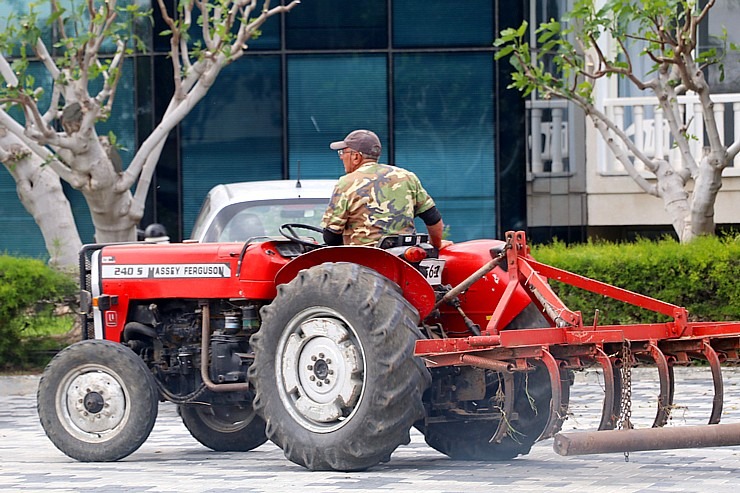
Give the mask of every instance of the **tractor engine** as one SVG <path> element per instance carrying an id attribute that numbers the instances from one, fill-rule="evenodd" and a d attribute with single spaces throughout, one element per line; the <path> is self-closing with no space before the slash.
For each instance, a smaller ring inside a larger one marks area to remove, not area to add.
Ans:
<path id="1" fill-rule="evenodd" d="M 196 300 L 173 300 L 163 299 L 132 306 L 130 321 L 126 323 L 122 336 L 123 342 L 138 354 L 154 372 L 161 391 L 168 400 L 178 403 L 186 403 L 194 400 L 211 402 L 214 393 L 207 392 L 202 369 L 205 360 L 206 380 L 218 384 L 247 382 L 247 369 L 254 357 L 249 345 L 249 338 L 260 327 L 258 305 L 237 303 L 223 300 L 211 300 L 208 304 L 208 328 L 206 332 L 207 344 L 204 351 L 203 336 L 203 303 Z M 235 396 L 231 395 L 227 398 L 232 402 Z"/>

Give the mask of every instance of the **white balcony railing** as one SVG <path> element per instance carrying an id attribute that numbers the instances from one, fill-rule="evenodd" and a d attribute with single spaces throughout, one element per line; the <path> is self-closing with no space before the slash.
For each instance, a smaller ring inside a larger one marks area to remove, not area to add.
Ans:
<path id="1" fill-rule="evenodd" d="M 628 135 L 635 144 L 649 158 L 665 158 L 677 168 L 681 165 L 682 157 L 675 144 L 667 121 L 655 97 L 635 97 L 605 99 L 605 111 L 608 117 Z M 697 95 L 678 97 L 679 120 L 685 127 L 690 137 L 689 142 L 692 156 L 698 161 L 702 157 L 703 149 L 707 144 L 705 135 L 702 108 Z M 740 138 L 740 94 L 721 94 L 712 96 L 713 110 L 721 141 L 727 145 Z M 608 174 L 625 174 L 624 168 L 615 158 L 612 152 L 604 145 L 600 145 L 599 173 Z M 642 163 L 636 162 L 637 170 L 644 170 Z M 740 168 L 740 158 L 736 158 L 734 165 Z M 728 170 L 731 174 L 735 174 L 736 170 Z"/>
<path id="2" fill-rule="evenodd" d="M 572 146 L 585 146 L 585 142 L 574 142 L 572 133 L 569 128 L 569 104 L 563 100 L 536 100 L 527 102 L 529 133 L 528 171 L 534 176 L 572 172 Z M 628 135 L 636 145 L 650 158 L 661 157 L 667 159 L 678 168 L 682 158 L 676 147 L 667 122 L 655 97 L 635 97 L 631 98 L 611 98 L 605 100 L 604 110 L 608 117 Z M 728 145 L 740 138 L 740 94 L 723 94 L 712 96 L 717 124 L 722 141 Z M 702 116 L 702 107 L 697 96 L 679 96 L 679 119 L 690 134 L 689 144 L 694 158 L 700 159 L 705 145 L 704 124 Z M 597 134 L 592 133 L 598 144 L 598 172 L 607 175 L 621 175 L 627 173 Z M 734 166 L 725 170 L 725 174 L 740 175 L 740 157 L 736 157 Z M 637 170 L 644 170 L 642 163 L 636 162 Z"/>
<path id="3" fill-rule="evenodd" d="M 535 175 L 554 173 L 561 173 L 569 171 L 570 157 L 568 114 L 568 103 L 563 100 L 537 100 L 526 102 L 529 115 L 529 137 L 528 168 L 529 172 Z"/>

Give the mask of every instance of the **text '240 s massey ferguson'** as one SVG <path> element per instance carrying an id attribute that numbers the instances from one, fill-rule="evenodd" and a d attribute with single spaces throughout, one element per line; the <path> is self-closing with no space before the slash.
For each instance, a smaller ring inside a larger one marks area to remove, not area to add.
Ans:
<path id="1" fill-rule="evenodd" d="M 573 371 L 599 364 L 604 374 L 603 414 L 599 430 L 626 429 L 556 436 L 555 449 L 564 454 L 739 443 L 740 431 L 731 424 L 681 429 L 679 436 L 666 427 L 673 399 L 673 365 L 706 359 L 714 377 L 715 400 L 709 423 L 717 423 L 722 410 L 721 361 L 738 359 L 740 323 L 688 323 L 685 309 L 541 264 L 530 257 L 524 232 L 508 232 L 504 241 L 480 240 L 458 243 L 436 252 L 423 235 L 387 238 L 380 247 L 321 247 L 298 231 L 303 225 L 283 224 L 284 237 L 262 236 L 240 241 L 205 243 L 89 245 L 81 253 L 83 340 L 61 351 L 46 368 L 38 389 L 38 410 L 43 427 L 54 444 L 67 455 L 81 461 L 114 461 L 130 455 L 146 440 L 154 424 L 161 399 L 175 403 L 187 429 L 199 442 L 217 451 L 248 451 L 271 439 L 289 459 L 310 469 L 360 470 L 388 460 L 398 446 L 409 442 L 410 428 L 417 427 L 431 447 L 455 459 L 504 460 L 528 453 L 535 441 L 555 435 L 566 416 Z M 606 326 L 584 323 L 580 314 L 565 307 L 547 283 L 553 278 L 670 316 L 673 321 L 653 324 Z M 653 429 L 629 430 L 629 368 L 645 359 L 656 365 L 660 379 Z M 317 227 L 308 225 L 309 234 L 321 238 Z"/>

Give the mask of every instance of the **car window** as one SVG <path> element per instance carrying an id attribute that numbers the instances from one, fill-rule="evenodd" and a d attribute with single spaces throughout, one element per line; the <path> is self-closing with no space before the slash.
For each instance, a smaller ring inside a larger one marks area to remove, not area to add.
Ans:
<path id="1" fill-rule="evenodd" d="M 222 230 L 213 241 L 244 241 L 251 237 L 268 236 L 281 236 L 279 229 L 280 225 L 287 223 L 296 223 L 312 225 L 319 227 L 322 216 L 326 208 L 327 201 L 319 201 L 313 200 L 309 203 L 303 203 L 296 201 L 248 206 L 248 204 L 236 204 L 241 206 L 241 210 L 235 213 L 225 224 Z"/>
<path id="2" fill-rule="evenodd" d="M 206 219 L 211 212 L 212 207 L 211 206 L 210 195 L 207 195 L 201 208 L 194 224 L 195 225 L 191 235 L 192 238 L 199 238 L 202 232 L 206 225 Z"/>

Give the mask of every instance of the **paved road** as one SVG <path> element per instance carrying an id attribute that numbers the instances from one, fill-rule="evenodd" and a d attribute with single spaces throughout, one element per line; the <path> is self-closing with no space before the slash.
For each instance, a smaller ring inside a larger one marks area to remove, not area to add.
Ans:
<path id="1" fill-rule="evenodd" d="M 45 437 L 35 411 L 36 376 L 0 377 L 0 491 L 149 492 L 253 491 L 288 492 L 376 491 L 453 492 L 504 491 L 545 493 L 554 492 L 736 492 L 740 484 L 740 447 L 631 453 L 628 463 L 622 455 L 601 455 L 562 457 L 552 452 L 552 439 L 538 443 L 529 455 L 503 463 L 464 462 L 451 460 L 429 448 L 418 433 L 413 434 L 411 444 L 398 448 L 390 462 L 360 473 L 310 472 L 286 460 L 280 450 L 269 442 L 253 451 L 245 453 L 214 453 L 203 447 L 192 438 L 179 420 L 173 404 L 162 404 L 157 422 L 149 439 L 138 451 L 122 461 L 114 463 L 78 463 L 63 455 Z M 676 407 L 671 425 L 698 424 L 708 419 L 712 396 L 711 380 L 707 370 L 678 368 L 677 373 Z M 600 388 L 597 372 L 578 373 L 571 401 L 571 414 L 563 429 L 594 429 L 598 419 Z M 656 375 L 652 369 L 635 369 L 633 416 L 637 427 L 648 426 L 655 414 Z M 725 370 L 726 402 L 723 418 L 724 422 L 740 422 L 740 369 Z"/>

